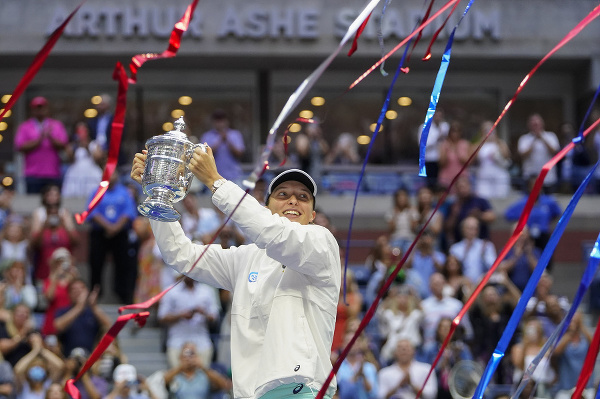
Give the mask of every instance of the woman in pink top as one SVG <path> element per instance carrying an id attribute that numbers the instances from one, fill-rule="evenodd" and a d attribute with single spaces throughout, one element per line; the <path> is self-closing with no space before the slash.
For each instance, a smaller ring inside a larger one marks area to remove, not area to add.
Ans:
<path id="1" fill-rule="evenodd" d="M 469 156 L 470 145 L 468 141 L 462 138 L 462 125 L 458 122 L 452 122 L 447 138 L 440 145 L 440 171 L 438 177 L 438 182 L 442 187 L 447 188 L 466 162 Z"/>

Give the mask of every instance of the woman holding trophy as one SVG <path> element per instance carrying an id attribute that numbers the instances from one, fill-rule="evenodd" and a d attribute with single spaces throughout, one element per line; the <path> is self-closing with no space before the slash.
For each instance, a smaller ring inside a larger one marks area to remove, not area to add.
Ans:
<path id="1" fill-rule="evenodd" d="M 224 249 L 219 245 L 204 246 L 192 243 L 185 235 L 179 223 L 151 220 L 152 229 L 165 262 L 180 272 L 199 281 L 232 292 L 231 341 L 233 390 L 235 398 L 313 398 L 321 388 L 331 369 L 330 354 L 341 280 L 341 268 L 338 244 L 331 232 L 324 227 L 312 224 L 317 188 L 313 179 L 306 173 L 297 169 L 286 170 L 270 181 L 265 207 L 235 184 L 222 178 L 217 169 L 211 148 L 205 145 L 194 147 L 187 169 L 212 191 L 212 202 L 235 222 L 253 244 Z M 153 149 L 148 146 L 148 151 L 134 155 L 131 177 L 145 187 L 146 174 L 152 173 Z M 336 389 L 335 378 L 327 389 L 326 397 L 332 397 Z"/>

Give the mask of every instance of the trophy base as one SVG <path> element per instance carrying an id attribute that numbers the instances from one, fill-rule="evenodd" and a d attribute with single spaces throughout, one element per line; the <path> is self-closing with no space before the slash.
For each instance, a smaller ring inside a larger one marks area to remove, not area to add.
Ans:
<path id="1" fill-rule="evenodd" d="M 140 214 L 154 220 L 166 222 L 178 221 L 181 216 L 170 204 L 165 204 L 164 202 L 153 200 L 149 198 L 137 207 Z"/>

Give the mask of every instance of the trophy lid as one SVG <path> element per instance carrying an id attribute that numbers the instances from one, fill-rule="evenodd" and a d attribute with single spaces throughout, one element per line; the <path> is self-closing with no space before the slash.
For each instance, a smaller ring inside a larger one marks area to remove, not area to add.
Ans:
<path id="1" fill-rule="evenodd" d="M 183 132 L 186 126 L 182 115 L 173 123 L 174 129 L 164 134 L 155 136 L 149 139 L 146 144 L 147 146 L 149 145 L 158 143 L 178 141 L 186 143 L 191 143 L 187 137 L 186 133 Z"/>

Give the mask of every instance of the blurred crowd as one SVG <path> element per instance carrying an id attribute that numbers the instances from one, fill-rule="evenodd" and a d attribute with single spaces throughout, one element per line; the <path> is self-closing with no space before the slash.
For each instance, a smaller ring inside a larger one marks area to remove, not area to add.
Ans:
<path id="1" fill-rule="evenodd" d="M 110 142 L 111 98 L 103 95 L 97 118 L 87 124 L 79 124 L 71 138 L 59 122 L 49 118 L 47 99 L 38 96 L 31 101 L 32 116 L 18 132 L 14 145 L 25 154 L 26 191 L 39 194 L 40 205 L 26 214 L 11 211 L 15 192 L 5 187 L 0 194 L 0 399 L 65 398 L 64 382 L 76 375 L 112 322 L 98 302 L 109 291 L 123 304 L 145 301 L 182 279 L 156 306 L 157 325 L 164 329 L 163 349 L 169 366 L 148 376 L 140 375 L 120 350 L 118 338 L 76 385 L 84 398 L 178 398 L 226 398 L 231 392 L 229 338 L 230 294 L 177 275 L 163 263 L 147 219 L 137 213 L 140 189 L 117 169 L 101 202 L 89 215 L 84 228 L 76 226 L 72 213 L 61 204 L 64 197 L 80 195 L 90 200 L 100 180 Z M 523 161 L 522 195 L 500 214 L 489 199 L 506 196 L 511 189 L 511 156 L 507 144 L 494 134 L 480 149 L 474 166 L 456 178 L 455 186 L 437 213 L 433 210 L 441 193 L 455 177 L 479 142 L 471 143 L 461 137 L 461 124 L 445 122 L 442 111 L 436 113 L 429 134 L 427 160 L 428 182 L 417 187 L 402 187 L 390 195 L 390 208 L 381 212 L 388 224 L 386 233 L 377 238 L 363 263 L 351 265 L 341 292 L 331 359 L 333 363 L 353 336 L 366 311 L 377 298 L 381 287 L 427 221 L 427 227 L 388 291 L 384 293 L 373 319 L 355 343 L 337 374 L 339 399 L 414 398 L 420 390 L 452 322 L 496 258 L 498 249 L 490 239 L 492 223 L 499 218 L 515 223 L 522 212 L 531 184 L 545 162 L 560 149 L 556 134 L 544 130 L 543 120 L 538 114 L 529 117 L 528 132 L 519 139 L 518 150 Z M 550 173 L 525 229 L 461 323 L 420 396 L 426 399 L 450 397 L 456 373 L 451 372 L 464 360 L 486 366 L 562 210 L 553 195 L 561 184 L 557 174 Z M 512 387 L 518 380 L 570 306 L 568 300 L 554 293 L 551 262 L 529 303 L 519 329 L 493 378 L 493 386 Z M 528 388 L 539 397 L 566 397 L 575 385 L 591 337 L 579 312 L 555 352 L 541 363 Z M 181 224 L 189 239 L 206 244 L 212 242 L 227 248 L 248 242 L 233 222 L 228 222 L 217 208 L 199 206 L 201 193 L 192 192 L 181 201 Z M 290 159 L 319 180 L 325 164 L 361 163 L 353 137 L 342 135 L 332 147 L 323 139 L 319 125 L 310 125 L 297 138 Z M 220 170 L 231 172 L 230 180 L 240 179 L 239 159 L 245 150 L 242 134 L 230 127 L 225 112 L 216 109 L 212 117 L 215 126 L 200 139 L 210 143 Z M 575 151 L 561 173 L 576 188 L 595 157 Z M 314 222 L 330 229 L 338 238 L 345 237 L 320 210 Z M 266 183 L 260 179 L 252 195 L 264 204 Z M 111 287 L 104 286 L 107 265 L 116 267 Z M 485 135 L 493 125 L 487 121 L 480 131 Z M 282 155 L 277 145 L 272 157 Z M 499 389 L 496 396 L 508 393 Z"/>

